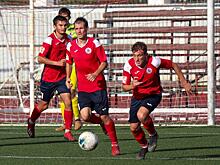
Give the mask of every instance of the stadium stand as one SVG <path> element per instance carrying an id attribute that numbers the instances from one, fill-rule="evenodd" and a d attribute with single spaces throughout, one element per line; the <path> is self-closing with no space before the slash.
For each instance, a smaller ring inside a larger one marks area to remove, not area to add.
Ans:
<path id="1" fill-rule="evenodd" d="M 204 94 L 207 90 L 207 13 L 207 9 L 188 9 L 184 10 L 163 10 L 129 11 L 114 11 L 104 13 L 103 20 L 94 20 L 94 27 L 90 29 L 89 33 L 100 40 L 105 44 L 105 49 L 108 53 L 110 64 L 109 63 L 108 83 L 111 107 L 124 108 L 129 107 L 128 96 L 126 95 L 121 95 L 122 91 L 121 87 L 122 71 L 124 62 L 121 60 L 116 60 L 120 58 L 124 59 L 129 58 L 132 44 L 137 41 L 144 41 L 148 46 L 149 54 L 171 59 L 178 63 L 183 71 L 186 77 L 192 84 L 194 88 L 195 95 L 188 98 L 182 90 L 178 81 L 173 76 L 172 71 L 168 72 L 162 71 L 161 81 L 165 93 L 164 98 L 160 106 L 177 107 L 207 107 L 206 94 Z M 215 25 L 215 38 L 219 37 L 220 27 Z M 215 52 L 220 49 L 220 43 L 216 39 L 215 44 Z M 215 9 L 215 18 L 219 18 L 220 14 L 220 9 Z M 215 64 L 217 69 L 219 68 L 218 61 Z M 201 103 L 201 99 L 195 99 L 199 97 L 204 99 Z M 217 107 L 219 107 L 220 103 L 217 103 Z M 217 53 L 214 56 L 219 57 Z M 216 97 L 220 97 L 218 93 Z"/>

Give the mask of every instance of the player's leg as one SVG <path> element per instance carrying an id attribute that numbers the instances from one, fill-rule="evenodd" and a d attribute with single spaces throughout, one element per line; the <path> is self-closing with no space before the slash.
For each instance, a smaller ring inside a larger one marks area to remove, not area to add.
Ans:
<path id="1" fill-rule="evenodd" d="M 138 159 L 144 159 L 146 154 L 148 150 L 148 144 L 147 140 L 145 136 L 145 134 L 143 130 L 140 125 L 140 122 L 136 123 L 130 123 L 130 130 L 133 135 L 135 139 L 139 144 L 141 148 L 136 157 Z"/>
<path id="2" fill-rule="evenodd" d="M 148 150 L 148 143 L 143 130 L 141 127 L 141 124 L 137 116 L 138 110 L 140 109 L 141 105 L 141 100 L 137 100 L 133 98 L 131 100 L 131 104 L 129 114 L 129 116 L 130 130 L 136 141 L 139 143 L 140 147 L 140 151 L 138 153 L 136 157 L 138 159 L 144 159 L 146 154 Z"/>
<path id="3" fill-rule="evenodd" d="M 72 125 L 73 121 L 73 112 L 71 102 L 70 90 L 67 88 L 65 83 L 66 81 L 67 80 L 63 79 L 57 83 L 57 87 L 56 89 L 60 95 L 61 98 L 65 105 L 64 113 L 65 129 L 64 138 L 69 141 L 76 141 L 76 140 L 73 136 L 71 132 Z"/>
<path id="4" fill-rule="evenodd" d="M 71 132 L 73 120 L 73 113 L 71 105 L 70 93 L 61 93 L 60 95 L 65 105 L 64 113 L 65 129 L 64 138 L 68 140 L 69 141 L 76 141 L 76 140 L 73 136 Z"/>
<path id="5" fill-rule="evenodd" d="M 157 143 L 158 137 L 159 137 L 154 125 L 152 118 L 150 117 L 150 113 L 157 107 L 161 100 L 161 96 L 160 94 L 158 95 L 153 95 L 147 98 L 142 101 L 142 106 L 139 110 L 137 114 L 138 117 L 141 122 L 146 130 L 148 131 L 149 136 L 149 140 L 148 151 L 151 152 L 155 151 L 156 147 L 157 147 Z"/>
<path id="6" fill-rule="evenodd" d="M 119 148 L 117 136 L 116 132 L 115 125 L 114 121 L 110 118 L 109 113 L 108 99 L 106 90 L 99 90 L 101 91 L 94 92 L 92 95 L 92 100 L 94 104 L 94 108 L 97 113 L 98 114 L 99 114 L 103 123 L 104 127 L 111 142 L 112 150 L 112 155 L 115 156 L 119 155 L 120 154 L 120 150 Z"/>
<path id="7" fill-rule="evenodd" d="M 80 115 L 83 121 L 90 122 L 94 124 L 101 124 L 102 122 L 101 118 L 93 113 L 92 112 L 93 107 L 91 99 L 91 93 L 83 92 L 78 92 L 78 101 L 80 109 Z"/>
<path id="8" fill-rule="evenodd" d="M 64 115 L 65 105 L 61 100 L 59 104 L 61 111 L 63 121 L 63 125 L 55 129 L 57 131 L 64 131 L 65 129 L 65 124 Z"/>
<path id="9" fill-rule="evenodd" d="M 78 104 L 78 98 L 75 96 L 72 100 L 72 107 L 74 115 L 75 123 L 74 124 L 74 128 L 75 130 L 79 130 L 82 126 L 82 124 L 80 118 Z"/>
<path id="10" fill-rule="evenodd" d="M 40 89 L 42 93 L 42 100 L 37 104 L 35 104 L 35 106 L 30 117 L 29 117 L 27 121 L 28 125 L 27 128 L 27 132 L 29 137 L 34 138 L 35 136 L 35 124 L 36 120 L 40 117 L 42 111 L 46 110 L 48 108 L 48 104 L 49 104 L 51 98 L 53 97 L 55 85 L 54 83 L 44 82 L 46 81 L 41 81 L 41 84 Z"/>
<path id="11" fill-rule="evenodd" d="M 80 118 L 78 104 L 78 98 L 76 97 L 75 96 L 72 100 L 72 107 L 74 115 L 75 121 L 74 126 L 74 130 L 79 130 L 81 128 L 82 124 Z M 64 115 L 65 105 L 61 100 L 60 105 L 60 107 L 62 115 L 63 121 L 63 125 L 55 129 L 57 131 L 64 131 L 65 129 L 65 124 Z"/>

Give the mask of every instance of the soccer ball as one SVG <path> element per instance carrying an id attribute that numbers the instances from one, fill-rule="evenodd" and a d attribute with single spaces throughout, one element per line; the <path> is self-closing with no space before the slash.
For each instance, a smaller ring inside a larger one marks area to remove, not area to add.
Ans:
<path id="1" fill-rule="evenodd" d="M 99 139 L 98 141 L 98 136 L 94 133 L 90 131 L 84 131 L 84 132 L 80 134 L 78 141 L 78 143 L 81 149 L 86 150 L 84 151 L 89 151 L 93 150 L 97 147 L 98 143 Z"/>

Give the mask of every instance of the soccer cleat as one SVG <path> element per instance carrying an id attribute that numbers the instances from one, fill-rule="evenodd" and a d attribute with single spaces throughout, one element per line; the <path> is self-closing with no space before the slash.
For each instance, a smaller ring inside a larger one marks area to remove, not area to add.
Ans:
<path id="1" fill-rule="evenodd" d="M 155 135 L 149 137 L 148 150 L 150 152 L 154 152 L 157 146 L 157 141 L 159 136 L 158 135 L 156 131 Z"/>
<path id="2" fill-rule="evenodd" d="M 107 131 L 105 127 L 103 121 L 100 125 L 104 134 L 107 135 Z"/>
<path id="3" fill-rule="evenodd" d="M 136 159 L 140 160 L 145 159 L 145 156 L 148 151 L 148 150 L 147 146 L 146 148 L 141 148 L 136 157 Z"/>
<path id="4" fill-rule="evenodd" d="M 65 125 L 61 126 L 55 129 L 55 131 L 60 132 L 65 130 L 65 126 L 63 126 Z"/>
<path id="5" fill-rule="evenodd" d="M 118 144 L 114 144 L 116 145 L 112 145 L 112 156 L 116 156 L 120 155 L 120 149 Z"/>
<path id="6" fill-rule="evenodd" d="M 31 118 L 28 118 L 27 123 L 28 123 L 27 130 L 28 135 L 30 138 L 34 138 L 35 136 L 35 123 L 32 123 L 30 122 Z"/>
<path id="7" fill-rule="evenodd" d="M 81 129 L 82 125 L 82 122 L 78 119 L 79 120 L 75 120 L 74 126 L 74 130 L 78 130 Z"/>
<path id="8" fill-rule="evenodd" d="M 78 140 L 74 137 L 73 136 L 71 132 L 70 131 L 65 133 L 64 134 L 64 138 L 68 141 L 72 141 L 70 142 L 76 141 Z"/>

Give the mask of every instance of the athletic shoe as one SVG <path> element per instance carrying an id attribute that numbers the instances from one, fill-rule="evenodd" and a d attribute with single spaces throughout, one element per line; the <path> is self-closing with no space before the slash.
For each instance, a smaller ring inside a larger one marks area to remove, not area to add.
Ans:
<path id="1" fill-rule="evenodd" d="M 65 125 L 61 126 L 55 129 L 55 131 L 60 132 L 65 130 L 65 126 L 63 126 Z"/>
<path id="2" fill-rule="evenodd" d="M 31 138 L 34 138 L 35 136 L 35 123 L 32 123 L 30 122 L 31 118 L 28 118 L 27 123 L 28 124 L 27 129 L 28 136 Z"/>
<path id="3" fill-rule="evenodd" d="M 81 129 L 82 125 L 82 122 L 78 119 L 76 120 L 75 121 L 74 126 L 74 130 L 78 130 Z"/>
<path id="4" fill-rule="evenodd" d="M 141 148 L 136 157 L 136 159 L 140 160 L 145 159 L 145 156 L 148 151 L 148 148 Z"/>
<path id="5" fill-rule="evenodd" d="M 154 152 L 157 146 L 157 141 L 159 136 L 158 135 L 156 131 L 155 135 L 149 137 L 148 150 L 150 152 Z"/>
<path id="6" fill-rule="evenodd" d="M 67 132 L 64 134 L 64 138 L 68 141 L 74 142 L 72 141 L 77 141 L 75 137 L 74 138 L 72 134 L 69 130 L 69 132 Z"/>
<path id="7" fill-rule="evenodd" d="M 112 145 L 112 156 L 115 156 L 120 155 L 120 149 L 118 144 L 114 144 L 116 145 Z"/>
<path id="8" fill-rule="evenodd" d="M 104 134 L 107 135 L 107 131 L 105 127 L 103 121 L 100 125 Z"/>

